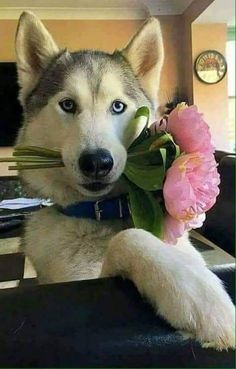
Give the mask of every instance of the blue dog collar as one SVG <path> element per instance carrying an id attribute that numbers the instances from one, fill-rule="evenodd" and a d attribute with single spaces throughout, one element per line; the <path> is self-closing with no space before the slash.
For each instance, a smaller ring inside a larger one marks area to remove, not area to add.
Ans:
<path id="1" fill-rule="evenodd" d="M 115 198 L 96 201 L 88 201 L 75 203 L 67 206 L 63 207 L 58 206 L 58 210 L 63 214 L 67 216 L 79 218 L 88 218 L 98 220 L 96 221 L 115 219 L 124 219 L 130 217 L 130 211 L 127 196 L 120 196 Z"/>

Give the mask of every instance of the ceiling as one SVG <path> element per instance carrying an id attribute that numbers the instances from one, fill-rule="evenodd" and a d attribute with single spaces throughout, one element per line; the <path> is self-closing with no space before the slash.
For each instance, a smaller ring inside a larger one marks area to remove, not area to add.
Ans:
<path id="1" fill-rule="evenodd" d="M 235 0 L 216 0 L 194 21 L 197 23 L 227 23 L 229 27 L 230 26 L 235 26 Z"/>
<path id="2" fill-rule="evenodd" d="M 33 10 L 40 18 L 47 19 L 142 19 L 150 15 L 173 15 L 182 14 L 191 3 L 194 0 L 16 0 L 0 0 L 0 19 L 17 19 L 23 10 Z"/>

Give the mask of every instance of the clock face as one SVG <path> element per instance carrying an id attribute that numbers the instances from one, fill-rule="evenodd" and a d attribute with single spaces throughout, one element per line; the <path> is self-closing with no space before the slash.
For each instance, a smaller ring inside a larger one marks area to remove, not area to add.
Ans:
<path id="1" fill-rule="evenodd" d="M 227 69 L 227 64 L 225 59 L 223 55 L 218 52 L 214 50 L 210 50 L 202 53 L 198 56 L 195 62 L 195 71 L 197 75 L 198 78 L 202 81 L 209 84 L 213 84 L 218 82 L 222 80 L 224 77 L 226 73 Z"/>

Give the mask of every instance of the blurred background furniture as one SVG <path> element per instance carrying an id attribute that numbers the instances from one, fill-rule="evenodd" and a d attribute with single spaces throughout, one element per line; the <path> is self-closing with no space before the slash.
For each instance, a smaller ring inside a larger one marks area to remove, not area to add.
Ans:
<path id="1" fill-rule="evenodd" d="M 216 153 L 216 159 L 219 163 L 218 170 L 220 174 L 221 181 L 220 186 L 220 193 L 214 206 L 207 214 L 207 217 L 202 228 L 198 230 L 201 234 L 229 253 L 235 256 L 235 154 L 218 151 Z"/>

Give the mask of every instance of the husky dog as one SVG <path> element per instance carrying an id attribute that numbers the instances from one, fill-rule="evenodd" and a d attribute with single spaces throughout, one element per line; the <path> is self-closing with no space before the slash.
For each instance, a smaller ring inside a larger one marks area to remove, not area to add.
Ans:
<path id="1" fill-rule="evenodd" d="M 21 103 L 24 110 L 24 124 L 19 135 L 18 144 L 57 148 L 61 150 L 65 167 L 61 168 L 23 171 L 21 177 L 33 196 L 52 199 L 56 205 L 34 213 L 28 221 L 22 243 L 25 252 L 35 266 L 40 283 L 49 283 L 121 275 L 132 280 L 141 294 L 147 298 L 158 313 L 166 319 L 173 327 L 190 333 L 205 347 L 213 347 L 219 350 L 234 347 L 234 306 L 219 279 L 207 267 L 202 257 L 189 242 L 187 235 L 180 239 L 175 247 L 171 247 L 142 229 L 133 229 L 128 218 L 100 220 L 68 216 L 59 209 L 80 202 L 93 202 L 97 205 L 105 199 L 113 199 L 126 191 L 119 179 L 125 167 L 128 147 L 137 134 L 128 130 L 128 123 L 139 107 L 145 105 L 151 109 L 153 121 L 158 107 L 157 98 L 160 75 L 164 56 L 162 37 L 159 22 L 154 18 L 148 19 L 124 49 L 111 54 L 90 50 L 75 52 L 60 50 L 39 19 L 29 12 L 24 12 L 20 18 L 16 39 L 16 50 Z"/>

